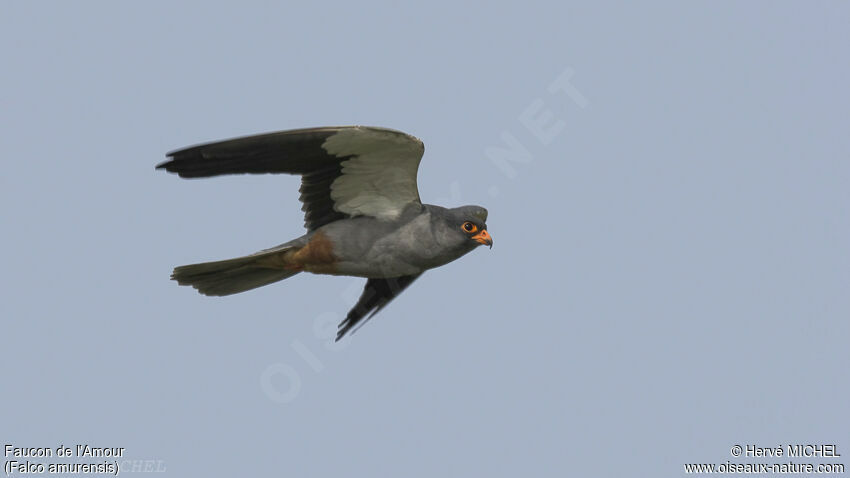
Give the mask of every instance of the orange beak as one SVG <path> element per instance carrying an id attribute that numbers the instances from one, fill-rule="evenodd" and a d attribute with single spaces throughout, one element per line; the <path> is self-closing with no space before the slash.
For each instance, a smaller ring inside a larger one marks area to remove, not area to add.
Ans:
<path id="1" fill-rule="evenodd" d="M 479 233 L 471 237 L 474 240 L 480 243 L 480 244 L 487 245 L 492 248 L 493 241 L 486 229 L 482 229 Z"/>

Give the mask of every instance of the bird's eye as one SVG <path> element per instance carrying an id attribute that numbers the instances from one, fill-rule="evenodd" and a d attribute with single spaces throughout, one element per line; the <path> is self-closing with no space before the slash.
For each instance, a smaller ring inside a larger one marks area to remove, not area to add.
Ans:
<path id="1" fill-rule="evenodd" d="M 462 226 L 463 230 L 467 232 L 468 233 L 473 233 L 477 231 L 477 226 L 472 223 L 468 221 L 464 222 Z"/>

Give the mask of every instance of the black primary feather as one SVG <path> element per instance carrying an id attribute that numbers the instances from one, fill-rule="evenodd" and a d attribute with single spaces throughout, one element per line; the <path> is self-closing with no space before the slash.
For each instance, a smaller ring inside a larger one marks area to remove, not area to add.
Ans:
<path id="1" fill-rule="evenodd" d="M 336 341 L 338 341 L 357 325 L 360 321 L 366 322 L 406 288 L 422 274 L 412 275 L 386 279 L 368 279 L 361 297 L 345 318 L 339 325 Z M 364 321 L 364 316 L 369 315 Z"/>
<path id="2" fill-rule="evenodd" d="M 169 160 L 158 165 L 156 169 L 164 169 L 185 178 L 199 178 L 232 174 L 262 174 L 275 173 L 296 174 L 302 176 L 301 195 L 302 209 L 305 213 L 305 227 L 309 230 L 315 230 L 323 225 L 349 216 L 335 210 L 330 194 L 330 184 L 341 175 L 341 162 L 351 158 L 331 155 L 322 147 L 324 141 L 344 128 L 331 127 L 270 133 L 199 145 L 168 153 Z"/>

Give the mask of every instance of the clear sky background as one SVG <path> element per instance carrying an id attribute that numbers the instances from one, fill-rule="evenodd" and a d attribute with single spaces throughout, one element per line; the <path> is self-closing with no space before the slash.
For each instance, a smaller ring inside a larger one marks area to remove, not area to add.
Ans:
<path id="1" fill-rule="evenodd" d="M 464 3 L 434 2 L 408 7 L 369 2 L 246 2 L 225 6 L 202 2 L 4 2 L 0 10 L 0 101 L 2 313 L 0 441 L 17 446 L 125 446 L 128 460 L 158 460 L 168 476 L 681 476 L 684 463 L 783 462 L 730 456 L 730 446 L 835 443 L 849 457 L 850 177 L 850 6 L 845 2 Z M 422 200 L 448 206 L 483 204 L 495 244 L 427 274 L 345 343 L 335 347 L 330 336 L 361 290 L 363 279 L 302 275 L 262 289 L 226 298 L 208 298 L 168 280 L 172 266 L 244 255 L 303 234 L 297 177 L 253 176 L 187 181 L 154 169 L 168 151 L 197 143 L 268 131 L 337 124 L 379 125 L 410 132 L 427 144 L 419 178 Z M 509 143 L 515 151 L 506 164 L 494 160 Z"/>

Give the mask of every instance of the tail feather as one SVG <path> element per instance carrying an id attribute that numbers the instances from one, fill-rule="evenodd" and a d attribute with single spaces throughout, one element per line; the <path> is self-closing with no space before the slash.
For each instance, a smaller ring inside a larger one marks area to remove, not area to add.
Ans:
<path id="1" fill-rule="evenodd" d="M 196 289 L 202 294 L 210 296 L 220 296 L 229 295 L 249 290 L 282 280 L 297 274 L 298 270 L 281 269 L 279 258 L 290 248 L 262 252 L 242 257 L 219 261 L 180 266 L 175 268 L 171 277 L 181 285 L 190 285 Z"/>

